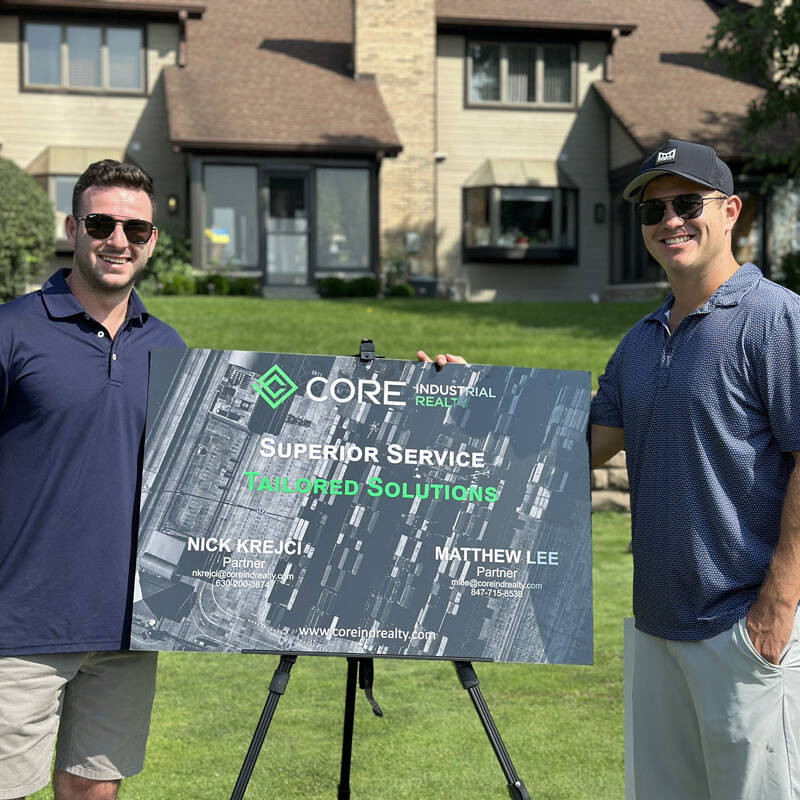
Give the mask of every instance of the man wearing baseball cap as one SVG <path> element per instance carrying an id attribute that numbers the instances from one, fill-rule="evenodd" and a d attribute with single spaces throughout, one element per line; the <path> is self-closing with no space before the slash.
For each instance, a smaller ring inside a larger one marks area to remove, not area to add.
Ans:
<path id="1" fill-rule="evenodd" d="M 622 448 L 626 451 L 631 491 L 634 566 L 633 601 L 635 620 L 633 699 L 633 752 L 637 800 L 787 800 L 800 798 L 800 626 L 796 612 L 800 595 L 800 297 L 763 277 L 755 264 L 737 264 L 732 252 L 732 231 L 741 209 L 730 170 L 710 146 L 671 139 L 649 155 L 623 195 L 637 205 L 645 247 L 664 269 L 673 292 L 661 307 L 638 322 L 624 337 L 607 365 L 592 406 L 592 464 L 597 467 Z"/>

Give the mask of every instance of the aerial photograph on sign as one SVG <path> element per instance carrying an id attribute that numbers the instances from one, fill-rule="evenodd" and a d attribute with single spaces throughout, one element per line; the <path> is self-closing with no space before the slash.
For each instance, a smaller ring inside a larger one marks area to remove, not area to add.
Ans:
<path id="1" fill-rule="evenodd" d="M 398 360 L 229 351 L 161 349 L 152 352 L 131 647 L 146 650 L 228 651 L 584 664 L 592 663 L 591 536 L 587 429 L 590 388 L 589 373 L 529 368 L 450 364 L 438 371 L 433 364 Z"/>

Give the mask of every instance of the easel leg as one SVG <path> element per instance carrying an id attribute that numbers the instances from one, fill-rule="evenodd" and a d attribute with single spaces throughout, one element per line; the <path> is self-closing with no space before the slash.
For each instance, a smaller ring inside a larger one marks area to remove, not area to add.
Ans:
<path id="1" fill-rule="evenodd" d="M 359 659 L 352 657 L 347 657 L 348 667 L 345 702 L 340 779 L 338 786 L 338 800 L 350 800 L 350 773 L 354 724 L 355 704 Z"/>
<path id="2" fill-rule="evenodd" d="M 527 790 L 517 773 L 506 749 L 480 689 L 478 679 L 470 661 L 454 661 L 453 663 L 463 688 L 468 692 L 508 783 L 509 796 L 514 800 L 531 800 Z"/>
<path id="3" fill-rule="evenodd" d="M 289 680 L 291 669 L 295 662 L 297 657 L 293 655 L 281 655 L 279 664 L 275 671 L 269 687 L 269 694 L 246 755 L 230 800 L 242 800 L 261 749 L 271 721 L 280 698 L 285 691 Z"/>

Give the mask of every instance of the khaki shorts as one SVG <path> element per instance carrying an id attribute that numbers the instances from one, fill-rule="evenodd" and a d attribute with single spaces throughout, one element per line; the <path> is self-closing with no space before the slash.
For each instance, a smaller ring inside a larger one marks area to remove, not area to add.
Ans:
<path id="1" fill-rule="evenodd" d="M 791 638 L 778 665 L 769 663 L 757 652 L 748 635 L 745 618 L 711 639 L 683 642 L 667 641 L 633 629 L 632 707 L 626 710 L 632 723 L 631 736 L 626 742 L 626 759 L 633 759 L 635 790 L 627 795 L 628 800 L 753 800 L 800 800 L 800 612 L 797 613 Z"/>
<path id="2" fill-rule="evenodd" d="M 33 793 L 48 784 L 54 744 L 56 748 L 55 768 L 100 782 L 132 776 L 142 770 L 155 687 L 157 653 L 105 652 L 0 657 L 0 800 L 8 800 Z"/>

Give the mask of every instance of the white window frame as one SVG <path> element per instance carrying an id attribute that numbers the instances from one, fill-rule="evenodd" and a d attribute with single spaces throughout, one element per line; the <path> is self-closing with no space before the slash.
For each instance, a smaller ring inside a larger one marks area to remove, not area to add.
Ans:
<path id="1" fill-rule="evenodd" d="M 146 54 L 147 46 L 145 26 L 98 23 L 80 19 L 68 22 L 54 22 L 44 19 L 28 19 L 23 21 L 22 43 L 23 61 L 22 83 L 24 89 L 48 91 L 64 91 L 74 93 L 99 94 L 118 94 L 136 96 L 144 96 L 147 92 Z M 67 38 L 67 27 L 84 27 L 99 28 L 101 33 L 101 85 L 96 87 L 86 86 L 74 86 L 69 83 L 69 48 Z M 57 26 L 61 29 L 60 63 L 61 84 L 39 84 L 30 82 L 30 62 L 27 27 L 35 24 Z M 108 28 L 138 30 L 141 34 L 141 40 L 139 70 L 142 85 L 137 88 L 114 87 L 109 85 L 110 66 L 107 41 Z"/>
<path id="2" fill-rule="evenodd" d="M 529 42 L 504 42 L 488 40 L 469 39 L 466 43 L 466 104 L 471 107 L 510 107 L 574 109 L 576 104 L 577 62 L 577 49 L 575 45 L 555 43 L 544 44 Z M 472 45 L 496 46 L 500 47 L 500 100 L 473 99 L 471 92 L 472 88 L 473 66 L 471 51 Z M 535 89 L 536 101 L 513 101 L 508 99 L 508 46 L 526 46 L 535 48 Z M 545 46 L 549 48 L 557 48 L 569 51 L 571 68 L 570 77 L 570 100 L 566 102 L 546 102 L 542 99 L 544 87 L 544 57 L 543 53 Z"/>

